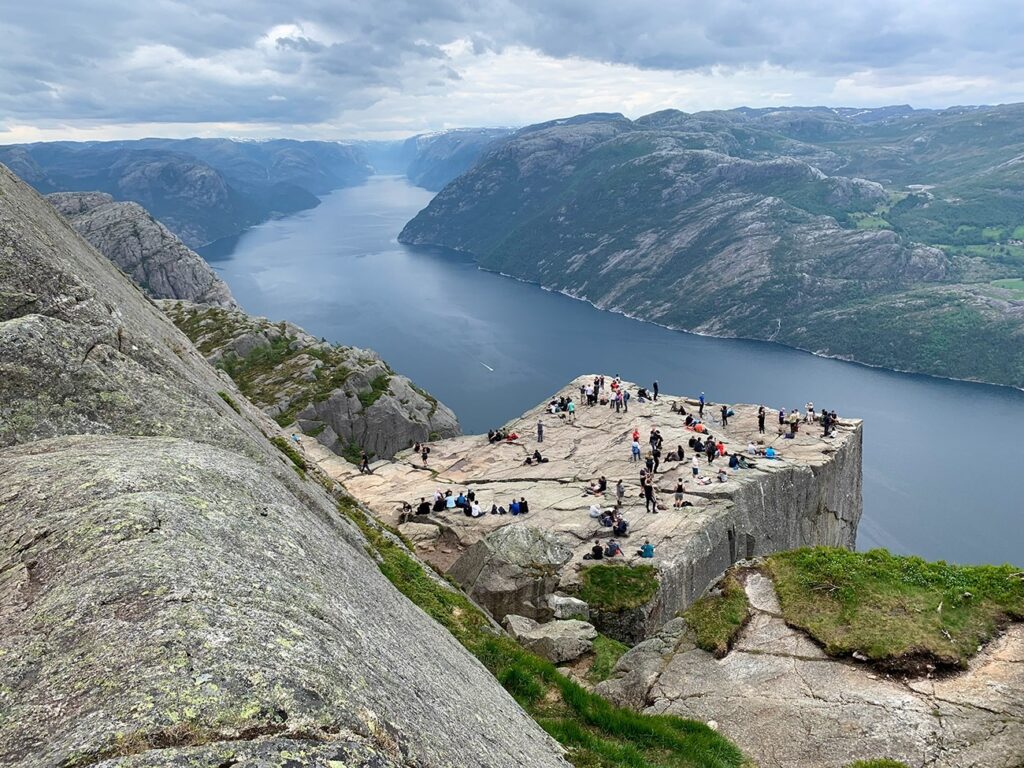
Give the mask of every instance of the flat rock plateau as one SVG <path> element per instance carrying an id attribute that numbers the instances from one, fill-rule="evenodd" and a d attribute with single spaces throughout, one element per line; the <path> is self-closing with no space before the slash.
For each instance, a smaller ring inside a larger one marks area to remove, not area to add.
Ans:
<path id="1" fill-rule="evenodd" d="M 457 510 L 422 516 L 401 526 L 425 560 L 456 577 L 499 621 L 507 612 L 547 619 L 545 592 L 574 591 L 588 562 L 582 558 L 596 542 L 612 534 L 587 514 L 592 504 L 614 506 L 616 481 L 622 479 L 627 489 L 622 511 L 630 524 L 630 536 L 622 542 L 626 562 L 640 564 L 635 550 L 646 538 L 657 548 L 652 563 L 658 570 L 659 589 L 656 598 L 629 617 L 607 617 L 601 629 L 627 642 L 638 642 L 696 599 L 731 565 L 741 559 L 807 545 L 853 546 L 861 513 L 861 421 L 844 418 L 832 437 L 824 439 L 819 425 L 803 425 L 793 440 L 778 434 L 777 412 L 769 411 L 765 435 L 758 435 L 756 406 L 736 405 L 725 429 L 713 421 L 720 406 L 708 405 L 704 413 L 712 434 L 725 442 L 728 452 L 744 452 L 751 441 L 775 446 L 779 459 L 754 458 L 755 467 L 729 472 L 728 481 L 699 485 L 692 477 L 688 439 L 694 436 L 672 404 L 697 414 L 696 403 L 664 394 L 657 401 L 639 402 L 633 396 L 627 414 L 606 406 L 578 406 L 575 423 L 548 412 L 547 401 L 504 426 L 520 439 L 491 445 L 485 435 L 459 437 L 432 443 L 427 469 L 411 450 L 373 466 L 373 474 L 361 474 L 350 464 L 310 444 L 324 470 L 387 522 L 398 525 L 401 502 L 431 501 L 435 490 L 474 491 L 484 510 L 525 496 L 532 510 L 527 516 L 491 515 L 471 519 Z M 530 590 L 513 590 L 499 578 L 466 563 L 474 546 L 486 538 L 491 550 L 521 546 L 528 534 L 498 536 L 495 532 L 510 526 L 533 529 L 537 548 L 563 547 L 569 556 L 538 555 L 545 566 L 558 572 Z M 640 492 L 639 471 L 643 464 L 631 462 L 631 433 L 635 427 L 646 452 L 651 429 L 657 427 L 664 439 L 663 458 L 656 480 L 661 513 L 647 515 Z M 608 481 L 608 492 L 601 499 L 584 492 L 588 483 L 603 475 Z M 689 507 L 673 508 L 676 479 L 684 479 Z M 595 377 L 588 375 L 574 380 L 558 393 L 579 400 L 580 386 Z M 710 468 L 702 455 L 699 470 L 704 477 L 727 465 L 727 459 L 717 458 Z M 663 459 L 680 443 L 685 451 L 685 461 L 666 463 Z M 541 465 L 523 464 L 536 448 L 549 460 Z M 537 421 L 544 423 L 544 442 L 537 443 Z M 624 383 L 635 394 L 636 385 Z"/>

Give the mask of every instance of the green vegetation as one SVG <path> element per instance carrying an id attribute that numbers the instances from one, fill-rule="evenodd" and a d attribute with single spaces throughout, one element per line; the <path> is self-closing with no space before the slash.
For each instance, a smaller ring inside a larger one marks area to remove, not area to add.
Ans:
<path id="1" fill-rule="evenodd" d="M 385 373 L 377 376 L 371 382 L 371 387 L 369 391 L 362 391 L 358 393 L 358 398 L 364 409 L 370 407 L 382 396 L 388 391 L 391 376 Z"/>
<path id="2" fill-rule="evenodd" d="M 1007 620 L 1024 620 L 1024 573 L 1011 566 L 960 566 L 940 562 L 929 563 L 918 557 L 894 556 L 884 549 L 861 553 L 831 548 L 799 549 L 773 556 L 767 561 L 788 624 L 804 629 L 834 656 L 849 655 L 856 651 L 889 668 L 915 670 L 927 662 L 942 667 L 964 667 L 979 645 L 992 638 Z"/>
<path id="3" fill-rule="evenodd" d="M 720 583 L 718 593 L 700 598 L 683 613 L 689 627 L 695 633 L 697 646 L 720 658 L 724 657 L 730 649 L 735 638 L 749 618 L 749 603 L 744 588 L 730 572 Z"/>
<path id="4" fill-rule="evenodd" d="M 587 679 L 592 683 L 599 683 L 609 678 L 618 660 L 628 649 L 628 645 L 599 633 L 593 644 L 594 660 L 587 674 Z"/>
<path id="5" fill-rule="evenodd" d="M 270 442 L 288 457 L 301 477 L 305 477 L 305 473 L 309 468 L 307 463 L 304 458 L 291 444 L 286 438 L 279 436 L 270 437 Z"/>
<path id="6" fill-rule="evenodd" d="M 648 565 L 631 567 L 624 565 L 602 565 L 590 566 L 583 571 L 580 597 L 593 608 L 602 611 L 620 611 L 636 608 L 649 602 L 657 594 L 658 586 L 655 567 Z"/>
<path id="7" fill-rule="evenodd" d="M 353 502 L 345 499 L 338 506 L 363 532 L 375 552 L 381 571 L 402 593 L 444 627 L 489 670 L 543 728 L 569 750 L 568 759 L 579 768 L 737 768 L 745 764 L 742 754 L 732 743 L 702 723 L 669 716 L 650 716 L 619 708 L 562 675 L 554 665 L 526 651 L 513 640 L 494 631 L 484 614 L 466 597 L 432 575 L 399 544 L 375 526 Z"/>
<path id="8" fill-rule="evenodd" d="M 218 391 L 217 393 L 220 398 L 233 410 L 237 413 L 241 413 L 239 407 L 235 401 L 227 392 L 223 391 Z"/>
<path id="9" fill-rule="evenodd" d="M 1017 299 L 1024 299 L 1024 279 L 1018 279 L 1006 279 L 993 281 L 993 285 L 1005 289 L 1009 290 L 1017 294 Z"/>

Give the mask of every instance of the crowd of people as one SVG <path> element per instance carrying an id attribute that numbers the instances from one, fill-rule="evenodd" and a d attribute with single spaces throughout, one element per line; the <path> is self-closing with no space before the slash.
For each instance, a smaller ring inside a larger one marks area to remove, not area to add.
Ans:
<path id="1" fill-rule="evenodd" d="M 634 427 L 628 435 L 628 462 L 639 464 L 639 497 L 643 498 L 645 513 L 657 514 L 668 509 L 658 497 L 663 490 L 673 496 L 672 508 L 681 510 L 695 505 L 686 498 L 688 481 L 703 485 L 728 482 L 730 475 L 754 467 L 759 459 L 774 460 L 780 458 L 780 451 L 762 438 L 749 440 L 744 451 L 730 451 L 722 437 L 713 435 L 711 429 L 730 430 L 729 421 L 736 414 L 729 405 L 717 404 L 717 417 L 705 418 L 706 396 L 701 391 L 695 413 L 688 411 L 685 403 L 677 401 L 671 404 L 671 412 L 680 416 L 683 428 L 692 433 L 685 446 L 681 442 L 665 453 L 664 439 L 659 427 L 652 427 L 643 445 L 639 428 Z M 624 556 L 619 540 L 630 536 L 630 524 L 626 517 L 627 490 L 621 478 L 610 491 L 607 476 L 601 475 L 583 487 L 583 496 L 593 499 L 588 512 L 597 524 L 595 538 L 610 536 L 604 544 L 597 540 L 585 558 L 594 560 Z M 488 511 L 481 505 L 474 491 L 467 489 L 456 494 L 437 489 L 432 503 L 423 497 L 413 513 L 411 505 L 405 504 L 403 508 L 409 515 L 423 515 L 458 510 L 471 519 L 489 515 L 525 515 L 531 511 L 525 497 L 513 498 L 506 506 L 493 501 Z M 608 379 L 600 374 L 580 385 L 579 400 L 589 408 L 606 406 L 624 415 L 633 396 L 618 376 Z M 839 420 L 835 411 L 816 410 L 811 401 L 803 409 L 778 409 L 778 437 L 792 439 L 797 435 L 801 424 L 820 424 L 824 438 L 833 436 Z M 576 424 L 576 406 L 573 396 L 562 394 L 549 400 L 544 413 L 557 417 L 568 425 Z M 680 474 L 665 488 L 659 488 L 658 475 L 666 470 L 665 465 L 685 466 L 689 454 L 690 479 Z M 526 467 L 549 463 L 539 448 L 544 440 L 544 418 L 537 422 L 537 448 L 522 461 Z M 487 436 L 489 444 L 509 443 L 520 444 L 520 435 L 511 430 L 491 429 Z M 651 387 L 638 387 L 634 398 L 639 403 L 658 401 L 660 391 L 656 380 Z M 764 436 L 769 409 L 762 405 L 757 410 L 757 433 Z M 654 558 L 654 546 L 647 539 L 635 554 L 643 558 Z M 426 467 L 429 446 L 418 444 L 413 448 Z M 361 471 L 371 471 L 364 453 Z M 611 493 L 614 497 L 606 508 L 601 502 Z"/>

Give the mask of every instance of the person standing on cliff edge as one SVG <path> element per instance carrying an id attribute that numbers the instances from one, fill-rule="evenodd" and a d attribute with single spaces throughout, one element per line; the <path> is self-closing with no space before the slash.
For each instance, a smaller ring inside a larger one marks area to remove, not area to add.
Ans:
<path id="1" fill-rule="evenodd" d="M 652 385 L 653 395 L 653 400 L 657 402 L 659 391 L 659 385 L 657 380 L 655 380 Z"/>
<path id="2" fill-rule="evenodd" d="M 760 434 L 765 434 L 765 426 L 766 410 L 763 404 L 759 406 L 758 413 L 758 430 Z"/>
<path id="3" fill-rule="evenodd" d="M 544 429 L 542 420 L 538 420 L 537 425 L 537 442 L 542 444 L 543 440 L 543 431 Z"/>
<path id="4" fill-rule="evenodd" d="M 705 403 L 705 393 L 701 391 L 699 398 L 699 417 L 703 420 L 703 415 Z"/>

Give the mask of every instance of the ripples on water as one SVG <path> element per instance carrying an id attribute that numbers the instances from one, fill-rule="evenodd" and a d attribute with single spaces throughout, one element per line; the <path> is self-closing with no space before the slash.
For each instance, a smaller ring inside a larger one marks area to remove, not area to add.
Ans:
<path id="1" fill-rule="evenodd" d="M 429 202 L 431 195 L 398 177 L 375 177 L 363 186 L 332 192 L 319 208 L 257 227 L 232 241 L 203 249 L 248 312 L 296 323 L 332 341 L 375 349 L 393 366 L 454 408 L 466 432 L 480 432 L 518 415 L 579 374 L 599 370 L 644 383 L 658 379 L 663 393 L 706 394 L 713 401 L 763 403 L 772 408 L 802 407 L 807 401 L 864 420 L 864 516 L 857 541 L 861 548 L 885 546 L 893 550 L 962 562 L 1024 562 L 1024 442 L 1024 393 L 1016 390 L 895 373 L 813 356 L 767 343 L 716 339 L 676 332 L 596 309 L 587 304 L 476 268 L 468 257 L 438 250 L 408 248 L 395 240 L 404 223 Z"/>

